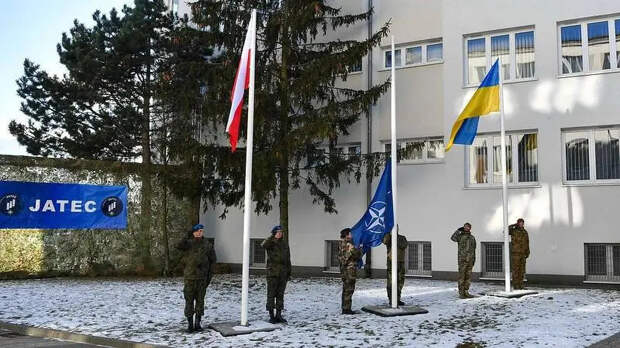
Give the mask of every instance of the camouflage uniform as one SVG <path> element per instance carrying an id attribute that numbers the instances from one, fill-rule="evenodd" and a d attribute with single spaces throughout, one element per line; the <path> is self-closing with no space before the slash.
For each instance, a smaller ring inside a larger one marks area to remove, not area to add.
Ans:
<path id="1" fill-rule="evenodd" d="M 284 294 L 287 282 L 291 274 L 290 250 L 283 238 L 277 239 L 273 236 L 264 240 L 262 244 L 263 248 L 267 251 L 267 281 L 268 285 L 266 309 L 271 312 L 274 308 L 280 312 L 284 306 Z"/>
<path id="2" fill-rule="evenodd" d="M 523 282 L 525 272 L 526 260 L 529 256 L 530 252 L 529 247 L 529 237 L 525 228 L 520 228 L 517 224 L 509 225 L 509 233 L 511 237 L 511 270 L 513 289 L 524 289 Z"/>
<path id="3" fill-rule="evenodd" d="M 185 300 L 185 317 L 191 317 L 194 313 L 199 319 L 204 314 L 204 300 L 207 288 L 211 280 L 214 273 L 214 267 L 216 263 L 216 256 L 214 248 L 205 237 L 197 238 L 192 237 L 181 241 L 176 248 L 185 252 L 184 285 L 183 291 Z"/>
<path id="4" fill-rule="evenodd" d="M 361 251 L 354 246 L 351 241 L 349 241 L 344 237 L 340 242 L 339 256 L 341 277 L 343 282 L 342 298 L 341 307 L 343 311 L 351 311 L 353 292 L 354 294 L 357 272 L 357 264 L 362 255 Z"/>
<path id="5" fill-rule="evenodd" d="M 476 253 L 476 241 L 474 236 L 469 232 L 467 232 L 461 227 L 452 234 L 451 240 L 458 243 L 458 271 L 459 275 L 458 282 L 458 288 L 460 297 L 467 297 L 469 294 L 468 290 L 470 286 L 471 280 L 472 269 L 475 263 Z"/>
<path id="6" fill-rule="evenodd" d="M 397 287 L 397 301 L 400 302 L 402 289 L 404 285 L 406 268 L 405 267 L 405 254 L 408 244 L 406 237 L 402 235 L 398 234 L 397 238 Z M 391 240 L 392 242 L 391 231 L 384 236 L 383 241 L 387 248 L 387 291 L 390 304 L 392 300 L 392 267 Z"/>

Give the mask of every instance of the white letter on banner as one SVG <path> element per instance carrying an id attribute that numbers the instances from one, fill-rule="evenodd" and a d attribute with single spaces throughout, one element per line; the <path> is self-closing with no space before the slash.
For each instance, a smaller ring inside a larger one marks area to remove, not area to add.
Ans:
<path id="1" fill-rule="evenodd" d="M 47 200 L 44 205 L 41 211 L 41 212 L 52 211 L 50 212 L 55 212 L 55 208 L 52 200 Z"/>
<path id="2" fill-rule="evenodd" d="M 38 198 L 35 202 L 35 203 L 34 207 L 29 207 L 29 210 L 33 212 L 37 212 L 40 208 L 40 201 Z"/>
<path id="3" fill-rule="evenodd" d="M 72 201 L 71 204 L 71 212 L 82 212 L 82 201 L 78 201 L 80 200 L 76 201 Z"/>
<path id="4" fill-rule="evenodd" d="M 84 206 L 86 212 L 91 213 L 96 211 L 95 205 L 97 204 L 93 201 L 87 201 Z M 90 206 L 91 208 L 88 207 Z"/>
<path id="5" fill-rule="evenodd" d="M 69 203 L 69 201 L 67 200 L 57 200 L 56 203 L 59 204 L 59 212 L 64 212 L 65 210 L 65 205 Z"/>

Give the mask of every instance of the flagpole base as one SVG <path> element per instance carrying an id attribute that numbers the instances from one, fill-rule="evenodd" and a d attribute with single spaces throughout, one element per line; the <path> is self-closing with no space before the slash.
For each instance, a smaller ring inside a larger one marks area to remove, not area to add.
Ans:
<path id="1" fill-rule="evenodd" d="M 484 295 L 489 296 L 499 297 L 506 298 L 520 298 L 525 296 L 538 294 L 538 292 L 537 291 L 529 290 L 513 290 L 509 292 L 502 291 L 484 294 Z"/>
<path id="2" fill-rule="evenodd" d="M 422 308 L 417 306 L 400 306 L 396 308 L 392 308 L 391 306 L 383 305 L 379 306 L 367 306 L 362 308 L 363 311 L 384 317 L 405 316 L 411 315 L 424 314 L 428 313 L 428 310 Z"/>
<path id="3" fill-rule="evenodd" d="M 238 322 L 227 322 L 211 323 L 208 327 L 218 332 L 224 337 L 228 337 L 249 334 L 256 332 L 266 332 L 273 331 L 277 329 L 281 328 L 281 326 L 272 324 L 262 321 L 258 321 L 254 322 L 249 322 L 247 326 L 243 326 Z"/>

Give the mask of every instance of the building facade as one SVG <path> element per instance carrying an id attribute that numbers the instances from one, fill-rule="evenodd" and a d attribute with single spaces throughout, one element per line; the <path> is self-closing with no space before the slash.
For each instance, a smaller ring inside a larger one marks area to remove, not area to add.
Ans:
<path id="1" fill-rule="evenodd" d="M 408 275 L 450 280 L 456 273 L 456 245 L 449 238 L 455 229 L 470 221 L 478 243 L 475 276 L 485 279 L 503 279 L 503 252 L 499 115 L 481 117 L 478 135 L 472 146 L 456 146 L 448 152 L 443 151 L 454 121 L 495 59 L 500 58 L 504 89 L 507 137 L 509 221 L 524 217 L 530 238 L 531 255 L 527 263 L 527 281 L 577 284 L 590 283 L 620 283 L 620 87 L 620 2 L 613 0 L 494 1 L 490 0 L 349 0 L 341 2 L 347 12 L 361 12 L 374 5 L 371 29 L 376 30 L 389 20 L 398 49 L 392 58 L 388 38 L 362 62 L 361 70 L 350 74 L 346 85 L 361 89 L 389 78 L 391 64 L 396 64 L 397 147 L 419 142 L 425 147 L 400 160 L 398 167 L 398 211 L 400 230 L 410 242 L 407 254 Z M 338 271 L 336 253 L 339 230 L 354 225 L 363 214 L 369 201 L 367 182 L 341 186 L 336 195 L 338 215 L 326 215 L 321 206 L 313 205 L 303 187 L 290 196 L 290 244 L 295 273 L 329 274 Z M 341 152 L 376 152 L 390 149 L 390 98 L 388 93 L 373 107 L 369 121 L 364 115 L 348 137 L 340 139 Z M 242 256 L 242 211 L 231 209 L 225 221 L 218 218 L 223 209 L 215 207 L 202 215 L 207 235 L 214 238 L 219 261 L 239 266 Z M 271 216 L 252 216 L 251 262 L 254 269 L 264 268 L 265 256 L 257 241 L 268 236 L 272 226 L 278 223 L 277 209 Z M 371 267 L 375 276 L 385 276 L 386 247 L 373 248 Z M 364 24 L 337 35 L 348 38 L 366 38 L 370 29 Z M 373 193 L 378 177 L 371 184 Z"/>

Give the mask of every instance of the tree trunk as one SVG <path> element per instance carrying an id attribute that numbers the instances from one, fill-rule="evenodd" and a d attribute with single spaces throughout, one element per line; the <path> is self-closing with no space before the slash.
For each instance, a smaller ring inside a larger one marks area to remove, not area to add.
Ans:
<path id="1" fill-rule="evenodd" d="M 150 88 L 151 74 L 151 67 L 149 63 L 146 68 L 146 74 L 145 78 L 146 84 L 144 91 L 143 98 L 144 105 L 143 108 L 144 112 L 142 130 L 142 163 L 143 169 L 142 173 L 141 208 L 141 233 L 139 246 L 142 266 L 147 273 L 152 271 L 151 248 L 151 226 L 152 212 L 151 201 L 152 195 L 151 172 L 151 150 L 150 131 L 151 111 L 150 106 L 151 92 Z"/>
<path id="2" fill-rule="evenodd" d="M 288 167 L 289 163 L 288 142 L 287 138 L 289 126 L 289 106 L 290 104 L 288 92 L 288 69 L 289 45 L 285 44 L 288 40 L 288 27 L 284 20 L 282 24 L 281 36 L 282 46 L 281 62 L 280 81 L 280 98 L 281 102 L 280 125 L 279 133 L 281 144 L 280 150 L 279 173 L 280 180 L 279 185 L 279 195 L 280 221 L 284 234 L 283 236 L 287 245 L 289 245 L 290 236 L 289 233 L 289 199 L 288 195 L 289 187 Z M 286 12 L 286 7 L 281 10 Z M 286 13 L 283 17 L 286 17 Z"/>

